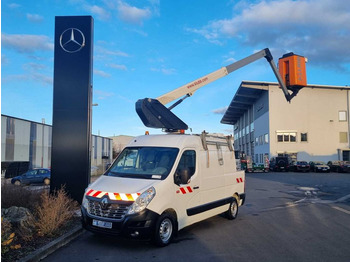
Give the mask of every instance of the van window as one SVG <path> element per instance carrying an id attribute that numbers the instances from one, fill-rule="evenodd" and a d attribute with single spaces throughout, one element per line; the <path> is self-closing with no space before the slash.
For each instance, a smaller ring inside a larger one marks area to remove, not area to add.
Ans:
<path id="1" fill-rule="evenodd" d="M 115 161 L 112 166 L 105 175 L 109 176 L 126 177 L 130 178 L 159 179 L 165 179 L 170 172 L 173 166 L 178 153 L 179 149 L 175 148 L 155 147 L 139 147 L 135 148 L 129 147 L 131 148 L 125 148 Z"/>
<path id="2" fill-rule="evenodd" d="M 192 177 L 196 170 L 196 152 L 193 150 L 187 150 L 185 151 L 184 151 L 179 162 L 175 175 L 179 173 L 182 170 L 188 169 L 189 171 L 190 177 Z"/>

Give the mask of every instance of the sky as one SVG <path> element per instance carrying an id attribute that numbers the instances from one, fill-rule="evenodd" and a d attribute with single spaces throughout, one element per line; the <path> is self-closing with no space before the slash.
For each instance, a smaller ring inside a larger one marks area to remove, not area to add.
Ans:
<path id="1" fill-rule="evenodd" d="M 301 0 L 261 1 L 175 0 L 38 0 L 34 1 L 14 0 L 2 0 L 1 5 L 1 113 L 15 117 L 40 122 L 44 119 L 47 124 L 52 124 L 55 16 L 70 16 L 91 15 L 94 19 L 93 84 L 93 102 L 99 105 L 93 107 L 92 133 L 103 136 L 124 135 L 142 135 L 147 129 L 152 134 L 161 133 L 160 130 L 145 128 L 135 110 L 135 101 L 146 97 L 155 98 L 265 48 L 269 48 L 276 62 L 284 53 L 293 52 L 308 58 L 307 69 L 308 84 L 345 86 L 350 84 L 350 3 L 343 0 Z M 274 74 L 264 58 L 203 87 L 172 111 L 189 126 L 194 134 L 205 130 L 212 133 L 232 134 L 232 126 L 219 123 L 242 80 L 276 82 Z"/>

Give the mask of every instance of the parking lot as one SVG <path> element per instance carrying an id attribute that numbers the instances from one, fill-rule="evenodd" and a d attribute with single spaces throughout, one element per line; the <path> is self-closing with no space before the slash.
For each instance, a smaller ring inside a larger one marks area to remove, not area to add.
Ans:
<path id="1" fill-rule="evenodd" d="M 246 187 L 247 197 L 245 205 L 240 208 L 238 218 L 232 221 L 227 220 L 224 216 L 216 216 L 180 231 L 174 243 L 164 248 L 156 248 L 150 242 L 100 236 L 86 232 L 66 246 L 60 249 L 45 259 L 45 261 L 60 261 L 67 259 L 74 261 L 239 261 L 350 261 L 350 174 L 332 173 L 275 173 L 271 172 L 247 174 L 246 181 Z"/>

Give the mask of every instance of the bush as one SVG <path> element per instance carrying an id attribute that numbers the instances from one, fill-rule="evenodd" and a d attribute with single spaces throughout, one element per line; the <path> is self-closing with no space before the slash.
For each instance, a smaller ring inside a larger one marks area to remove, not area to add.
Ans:
<path id="1" fill-rule="evenodd" d="M 12 228 L 11 223 L 6 220 L 2 218 L 1 219 L 1 253 L 2 255 L 6 253 L 11 249 L 17 249 L 21 247 L 20 245 L 10 245 L 14 243 L 15 238 L 15 234 L 16 233 L 12 232 Z"/>
<path id="2" fill-rule="evenodd" d="M 64 189 L 64 186 L 61 189 L 54 193 L 50 195 L 48 192 L 44 192 L 41 196 L 41 201 L 40 205 L 36 208 L 36 220 L 35 224 L 38 229 L 38 234 L 42 236 L 49 236 L 49 237 L 57 235 L 59 233 L 59 229 L 66 223 L 74 216 L 74 212 L 78 209 L 78 204 L 67 196 L 67 194 Z"/>
<path id="3" fill-rule="evenodd" d="M 6 183 L 8 184 L 2 184 L 1 187 L 1 207 L 4 208 L 8 208 L 12 206 L 23 207 L 30 209 L 32 211 L 34 211 L 36 206 L 39 202 L 41 193 L 43 191 L 32 191 L 24 187 L 10 184 Z"/>

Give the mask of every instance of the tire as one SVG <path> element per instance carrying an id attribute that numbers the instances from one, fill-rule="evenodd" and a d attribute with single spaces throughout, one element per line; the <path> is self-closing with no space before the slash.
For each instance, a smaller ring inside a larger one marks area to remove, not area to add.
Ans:
<path id="1" fill-rule="evenodd" d="M 50 183 L 50 179 L 49 178 L 45 178 L 43 182 L 44 182 L 45 185 L 49 185 Z"/>
<path id="2" fill-rule="evenodd" d="M 226 212 L 226 217 L 230 220 L 232 220 L 236 218 L 238 214 L 238 204 L 236 198 L 234 198 L 230 205 L 228 210 Z"/>
<path id="3" fill-rule="evenodd" d="M 21 181 L 20 180 L 16 180 L 14 183 L 14 185 L 19 186 L 21 185 Z"/>
<path id="4" fill-rule="evenodd" d="M 159 247 L 163 247 L 169 245 L 172 240 L 175 233 L 176 228 L 175 219 L 171 214 L 167 213 L 163 213 L 159 218 L 156 223 L 153 240 L 154 244 Z"/>

